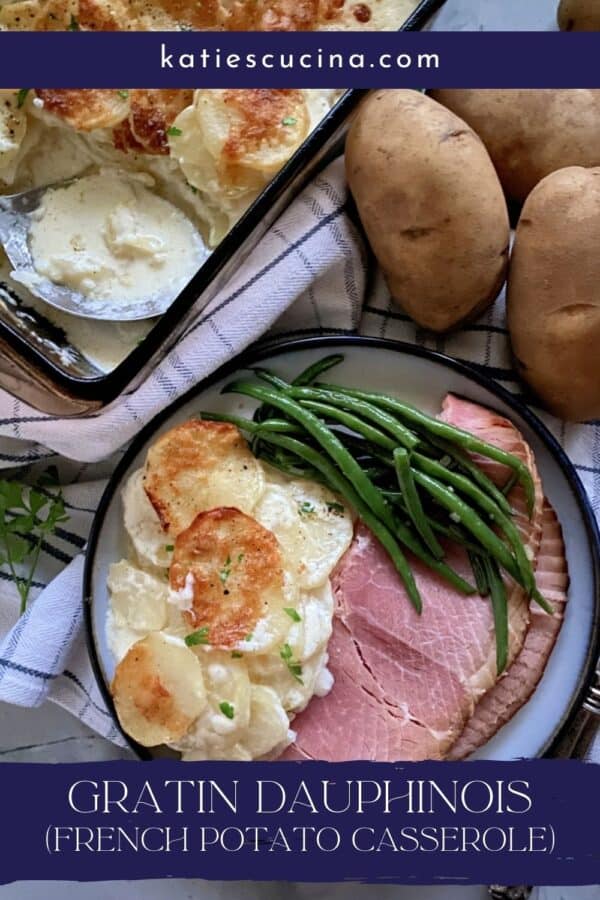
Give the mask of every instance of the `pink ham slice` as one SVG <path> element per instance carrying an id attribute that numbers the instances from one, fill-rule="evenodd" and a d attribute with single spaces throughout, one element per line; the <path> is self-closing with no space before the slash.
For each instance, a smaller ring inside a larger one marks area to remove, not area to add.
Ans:
<path id="1" fill-rule="evenodd" d="M 298 738 L 284 754 L 285 759 L 313 758 L 340 761 L 352 759 L 409 760 L 444 757 L 463 730 L 481 696 L 495 685 L 495 640 L 490 603 L 477 596 L 464 597 L 415 559 L 410 560 L 425 605 L 421 617 L 415 613 L 388 555 L 365 527 L 359 524 L 353 544 L 337 568 L 333 581 L 337 604 L 333 633 L 329 644 L 330 666 L 336 682 L 326 698 L 315 698 L 292 723 Z M 506 420 L 477 405 L 449 396 L 445 402 L 443 416 L 497 445 L 519 455 L 530 467 L 537 487 L 534 516 L 519 515 L 519 527 L 534 557 L 539 545 L 543 496 L 532 455 L 519 432 Z M 528 604 L 522 590 L 511 582 L 509 589 L 511 660 L 522 647 L 529 618 Z M 469 561 L 459 547 L 448 549 L 448 563 L 469 578 Z M 503 484 L 509 474 L 503 466 L 485 464 L 491 477 Z M 525 509 L 520 487 L 510 497 L 515 506 Z"/>
<path id="2" fill-rule="evenodd" d="M 524 704 L 531 696 L 542 676 L 561 627 L 567 598 L 568 575 L 561 529 L 555 514 L 549 503 L 545 501 L 543 513 L 541 539 L 536 568 L 536 580 L 541 593 L 554 606 L 554 615 L 547 615 L 537 604 L 531 603 L 531 623 L 521 652 L 506 673 L 478 704 L 460 737 L 447 756 L 451 759 L 461 759 L 486 743 Z"/>

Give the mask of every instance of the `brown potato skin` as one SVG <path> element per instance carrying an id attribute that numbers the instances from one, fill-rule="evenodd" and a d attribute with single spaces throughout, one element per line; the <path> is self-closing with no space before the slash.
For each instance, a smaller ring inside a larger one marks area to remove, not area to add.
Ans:
<path id="1" fill-rule="evenodd" d="M 523 202 L 536 184 L 553 171 L 569 166 L 593 167 L 600 164 L 600 90 L 575 89 L 571 90 L 485 90 L 434 90 L 431 96 L 460 116 L 479 134 L 493 161 L 506 194 L 517 202 Z"/>
<path id="2" fill-rule="evenodd" d="M 600 168 L 569 167 L 549 175 L 533 190 L 525 204 L 517 229 L 510 267 L 507 296 L 507 318 L 512 347 L 519 372 L 551 412 L 564 419 L 580 421 L 600 417 L 600 255 L 597 251 L 600 244 Z"/>
<path id="3" fill-rule="evenodd" d="M 600 6 L 596 0 L 561 0 L 558 9 L 557 19 L 559 27 L 562 31 L 596 31 L 600 30 Z"/>
<path id="4" fill-rule="evenodd" d="M 346 174 L 366 234 L 386 277 L 393 298 L 422 327 L 441 333 L 476 315 L 495 299 L 506 276 L 509 235 L 509 222 L 504 196 L 489 156 L 479 138 L 463 121 L 423 94 L 409 90 L 384 90 L 371 93 L 361 106 L 349 132 L 346 147 Z"/>

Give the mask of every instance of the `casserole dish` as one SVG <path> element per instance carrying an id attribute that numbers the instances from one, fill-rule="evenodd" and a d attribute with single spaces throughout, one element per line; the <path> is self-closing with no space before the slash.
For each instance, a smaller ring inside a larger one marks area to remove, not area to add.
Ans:
<path id="1" fill-rule="evenodd" d="M 108 405 L 124 392 L 133 391 L 155 364 L 177 340 L 186 326 L 214 297 L 296 195 L 321 167 L 340 151 L 349 117 L 364 94 L 363 90 L 350 90 L 344 94 L 213 251 L 163 316 L 156 320 L 148 333 L 115 368 L 107 372 L 95 367 L 44 315 L 27 306 L 7 284 L 0 281 L 0 387 L 38 409 L 53 415 L 77 415 L 92 412 Z M 445 0 L 422 0 L 401 30 L 420 30 Z"/>

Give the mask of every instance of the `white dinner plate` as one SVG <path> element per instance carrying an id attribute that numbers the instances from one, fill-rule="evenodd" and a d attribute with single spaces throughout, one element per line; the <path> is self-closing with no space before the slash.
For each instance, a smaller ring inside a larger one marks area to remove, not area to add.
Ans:
<path id="1" fill-rule="evenodd" d="M 101 689 L 110 708 L 114 711 L 107 687 L 114 672 L 114 660 L 107 643 L 106 622 L 109 603 L 107 580 L 109 566 L 125 555 L 126 539 L 122 516 L 121 489 L 131 473 L 142 465 L 149 446 L 161 433 L 204 410 L 246 414 L 254 408 L 254 401 L 238 395 L 219 393 L 224 383 L 236 373 L 259 362 L 290 379 L 312 362 L 331 352 L 342 352 L 346 359 L 327 376 L 331 382 L 392 393 L 430 413 L 438 413 L 444 396 L 450 391 L 492 408 L 511 419 L 534 450 L 545 493 L 555 509 L 563 529 L 570 575 L 569 597 L 565 619 L 542 680 L 533 695 L 520 711 L 475 756 L 498 761 L 547 754 L 583 701 L 598 655 L 599 583 L 599 539 L 595 519 L 581 483 L 568 458 L 542 423 L 524 406 L 496 384 L 469 367 L 430 351 L 393 341 L 358 337 L 320 337 L 271 343 L 268 348 L 247 353 L 221 369 L 157 416 L 135 439 L 118 466 L 102 498 L 88 544 L 84 585 L 84 596 L 91 652 Z M 147 757 L 149 752 L 128 740 L 139 755 Z"/>

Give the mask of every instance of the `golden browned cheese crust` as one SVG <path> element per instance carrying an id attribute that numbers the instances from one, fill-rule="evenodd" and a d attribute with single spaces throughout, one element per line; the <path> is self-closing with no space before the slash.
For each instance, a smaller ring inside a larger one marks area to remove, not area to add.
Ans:
<path id="1" fill-rule="evenodd" d="M 367 2 L 352 0 L 228 0 L 114 0 L 26 0 L 22 2 L 0 7 L 0 27 L 12 29 L 57 30 L 76 28 L 83 30 L 177 30 L 181 29 L 206 30 L 295 31 L 362 28 L 371 30 L 399 28 L 417 3 L 406 0 L 371 0 Z"/>
<path id="2" fill-rule="evenodd" d="M 192 609 L 183 613 L 192 628 L 207 628 L 210 644 L 230 649 L 251 634 L 257 623 L 268 611 L 270 595 L 280 595 L 283 590 L 284 580 L 280 549 L 274 534 L 259 524 L 256 520 L 234 508 L 218 508 L 199 514 L 190 527 L 177 537 L 170 569 L 170 584 L 172 589 L 179 591 L 185 589 L 189 574 L 193 577 L 193 594 Z"/>
<path id="3" fill-rule="evenodd" d="M 63 120 L 74 129 L 86 132 L 101 128 L 113 128 L 126 118 L 129 112 L 129 103 L 127 97 L 114 90 L 96 89 L 36 89 L 36 95 L 43 101 L 45 111 Z"/>

